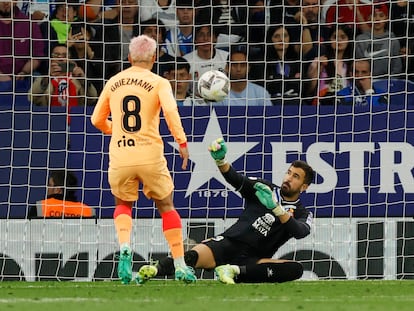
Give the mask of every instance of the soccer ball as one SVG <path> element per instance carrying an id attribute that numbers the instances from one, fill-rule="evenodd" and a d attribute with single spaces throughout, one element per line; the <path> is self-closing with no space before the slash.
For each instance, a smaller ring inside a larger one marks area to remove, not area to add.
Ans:
<path id="1" fill-rule="evenodd" d="M 230 82 L 228 77 L 224 73 L 217 70 L 211 70 L 206 72 L 202 75 L 198 81 L 198 92 L 201 97 L 208 101 L 218 102 L 224 100 L 228 95 L 230 88 Z"/>

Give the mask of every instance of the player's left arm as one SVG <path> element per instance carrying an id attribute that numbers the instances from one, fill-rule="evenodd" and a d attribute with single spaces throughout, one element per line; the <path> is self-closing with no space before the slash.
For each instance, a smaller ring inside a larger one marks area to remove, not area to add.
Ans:
<path id="1" fill-rule="evenodd" d="M 300 213 L 300 216 L 290 217 L 288 221 L 284 223 L 284 225 L 287 230 L 294 238 L 299 239 L 303 238 L 310 234 L 310 232 L 313 220 L 313 216 L 312 212 L 308 211 L 302 207 L 301 209 L 294 211 Z"/>

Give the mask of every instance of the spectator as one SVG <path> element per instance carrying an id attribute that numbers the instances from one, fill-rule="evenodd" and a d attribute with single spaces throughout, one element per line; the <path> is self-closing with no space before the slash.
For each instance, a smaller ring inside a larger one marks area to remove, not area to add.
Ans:
<path id="1" fill-rule="evenodd" d="M 82 5 L 81 3 L 79 10 L 79 14 L 80 18 L 86 21 L 91 22 L 97 22 L 104 19 L 114 19 L 118 16 L 119 12 L 119 7 L 116 0 L 86 0 Z"/>
<path id="2" fill-rule="evenodd" d="M 176 11 L 178 22 L 178 26 L 171 29 L 167 31 L 166 36 L 165 42 L 167 53 L 173 56 L 182 56 L 193 51 L 194 45 L 193 37 L 194 19 L 195 10 L 194 5 L 194 0 L 176 0 Z"/>
<path id="3" fill-rule="evenodd" d="M 47 198 L 43 200 L 36 202 L 36 206 L 31 207 L 29 211 L 29 217 L 65 218 L 72 218 L 77 217 L 88 218 L 96 216 L 93 208 L 83 203 L 79 202 L 76 195 L 76 189 L 78 186 L 78 182 L 76 177 L 72 172 L 65 170 L 55 170 L 57 171 L 52 171 L 49 177 L 47 187 Z"/>
<path id="4" fill-rule="evenodd" d="M 342 0 L 336 1 L 336 0 L 326 9 L 326 15 L 323 15 L 322 20 L 323 22 L 324 18 L 326 23 L 329 28 L 336 27 L 336 25 L 343 25 L 345 24 L 351 27 L 355 27 L 355 33 L 357 34 L 371 30 L 370 29 L 369 22 L 372 11 L 372 3 L 368 0 Z M 325 2 L 325 9 L 327 6 Z"/>
<path id="5" fill-rule="evenodd" d="M 217 39 L 217 35 L 211 25 L 201 25 L 196 28 L 195 33 L 195 49 L 194 51 L 183 56 L 190 64 L 190 72 L 193 78 L 195 83 L 204 72 L 215 69 L 224 72 L 226 67 L 229 52 L 216 48 L 215 45 Z M 198 94 L 194 90 L 192 94 Z M 192 84 L 195 88 L 196 83 Z"/>
<path id="6" fill-rule="evenodd" d="M 383 3 L 374 6 L 372 18 L 372 30 L 368 32 L 363 33 L 356 38 L 356 50 L 355 52 L 356 58 L 370 58 L 373 60 L 372 69 L 372 73 L 375 78 L 383 78 L 387 79 L 391 74 L 394 78 L 402 72 L 402 64 L 400 54 L 400 46 L 399 41 L 392 32 L 387 30 L 388 18 L 388 7 Z"/>
<path id="7" fill-rule="evenodd" d="M 161 20 L 151 19 L 141 23 L 141 29 L 140 33 L 148 36 L 154 39 L 157 43 L 157 49 L 156 60 L 151 71 L 163 77 L 166 77 L 167 72 L 172 65 L 173 65 L 176 58 L 166 52 L 165 45 L 166 27 L 165 29 L 164 25 Z"/>
<path id="8" fill-rule="evenodd" d="M 246 41 L 249 43 L 249 54 L 251 59 L 258 56 L 262 55 L 265 45 L 266 23 L 266 11 L 265 0 L 248 0 L 248 32 Z"/>
<path id="9" fill-rule="evenodd" d="M 288 24 L 296 24 L 297 22 L 294 17 L 301 10 L 300 6 L 301 0 L 269 0 L 270 8 L 269 7 L 270 21 L 270 25 L 281 24 L 285 24 L 285 26 Z"/>
<path id="10" fill-rule="evenodd" d="M 196 24 L 199 25 L 211 24 L 216 29 L 217 39 L 217 46 L 221 48 L 228 49 L 230 44 L 247 40 L 248 11 L 247 0 L 199 0 L 197 4 L 196 13 Z"/>
<path id="11" fill-rule="evenodd" d="M 412 1 L 404 0 L 393 0 L 390 10 L 390 14 L 391 32 L 399 39 L 401 48 L 407 47 L 407 40 L 413 40 L 414 28 L 414 22 L 411 20 L 414 16 L 414 4 Z"/>
<path id="12" fill-rule="evenodd" d="M 299 56 L 302 62 L 302 69 L 304 73 L 306 73 L 311 62 L 320 55 L 320 43 L 324 42 L 326 38 L 326 33 L 327 29 L 322 25 L 321 26 L 319 17 L 320 11 L 320 0 L 302 0 L 302 5 L 301 10 L 296 13 L 295 18 L 297 25 L 302 28 L 295 31 L 290 32 L 291 36 L 291 42 L 294 42 L 296 52 Z M 304 91 L 302 95 L 304 96 L 304 102 L 306 103 L 313 100 L 305 97 L 310 94 L 308 94 Z"/>
<path id="13" fill-rule="evenodd" d="M 347 87 L 337 92 L 337 104 L 345 104 L 359 106 L 373 106 L 384 105 L 388 103 L 388 100 L 386 96 L 386 92 L 382 90 L 375 89 L 373 85 L 372 79 L 371 68 L 371 59 L 358 59 L 354 61 L 352 69 L 353 71 L 352 76 L 354 77 L 354 81 Z"/>
<path id="14" fill-rule="evenodd" d="M 71 40 L 68 40 L 69 54 L 79 67 L 81 67 L 85 73 L 88 80 L 90 82 L 94 85 L 99 94 L 103 87 L 103 79 L 102 44 L 93 40 L 96 33 L 96 30 L 88 24 L 82 23 L 79 27 L 79 32 L 71 34 Z M 72 33 L 75 28 L 72 27 Z"/>
<path id="15" fill-rule="evenodd" d="M 267 48 L 264 62 L 259 62 L 253 65 L 252 71 L 251 80 L 257 81 L 265 86 L 271 97 L 273 104 L 290 103 L 297 103 L 302 90 L 301 75 L 301 67 L 298 56 L 290 40 L 290 34 L 285 26 L 281 25 L 269 27 L 266 37 Z"/>
<path id="16" fill-rule="evenodd" d="M 169 30 L 176 27 L 177 25 L 176 11 L 176 7 L 175 0 L 140 0 L 140 10 L 139 8 L 140 16 L 140 21 L 143 22 L 153 19 L 157 19 L 161 21 L 165 26 Z"/>
<path id="17" fill-rule="evenodd" d="M 117 0 L 117 5 L 120 6 L 120 14 L 112 19 L 105 19 L 103 22 L 103 27 L 102 34 L 97 35 L 97 41 L 104 41 L 103 55 L 103 59 L 105 63 L 104 68 L 104 78 L 108 79 L 125 68 L 130 66 L 128 59 L 128 49 L 131 38 L 139 34 L 139 17 L 138 0 Z"/>
<path id="18" fill-rule="evenodd" d="M 331 33 L 329 39 L 325 44 L 324 54 L 314 60 L 310 66 L 307 75 L 311 80 L 309 84 L 309 92 L 313 92 L 316 95 L 314 104 L 335 104 L 335 93 L 348 85 L 348 73 L 352 65 L 352 61 L 354 52 L 352 40 L 353 36 L 352 28 L 344 25 L 338 25 L 337 27 L 331 28 Z"/>
<path id="19" fill-rule="evenodd" d="M 50 12 L 50 10 L 49 1 L 35 0 L 29 1 L 19 0 L 18 2 L 17 0 L 17 5 L 24 14 L 31 18 L 31 20 L 41 21 L 45 21 L 49 18 Z"/>
<path id="20" fill-rule="evenodd" d="M 170 81 L 175 98 L 178 106 L 190 106 L 200 104 L 206 104 L 204 100 L 198 99 L 194 99 L 190 92 L 191 81 L 192 79 L 190 72 L 190 65 L 185 59 L 181 57 L 177 57 L 174 63 L 170 66 L 168 71 L 166 74 L 167 79 Z"/>
<path id="21" fill-rule="evenodd" d="M 52 49 L 56 44 L 67 44 L 67 41 L 71 33 L 71 23 L 78 21 L 78 0 L 56 0 L 53 2 L 54 8 L 51 14 L 50 21 L 45 21 L 40 24 L 43 36 L 50 43 L 45 45 L 45 55 L 49 55 L 49 51 L 48 48 Z"/>
<path id="22" fill-rule="evenodd" d="M 408 75 L 407 78 L 409 80 L 412 82 L 414 82 L 414 39 L 412 40 L 410 40 L 406 49 L 405 59 L 403 63 L 405 67 L 405 68 L 404 72 Z"/>
<path id="23" fill-rule="evenodd" d="M 403 68 L 402 71 L 410 75 L 408 79 L 412 79 L 414 71 L 413 49 L 414 41 L 414 21 L 413 23 L 414 15 L 414 2 L 406 0 L 394 0 L 391 5 L 390 14 L 391 31 L 398 39 L 400 43 L 400 53 L 402 57 L 402 64 Z"/>
<path id="24" fill-rule="evenodd" d="M 82 68 L 77 66 L 75 62 L 69 60 L 70 56 L 66 45 L 56 45 L 52 50 L 50 61 L 50 71 L 49 76 L 40 76 L 35 79 L 29 94 L 29 99 L 33 104 L 41 106 L 56 106 L 67 107 L 69 112 L 71 107 L 84 105 L 86 104 L 91 105 L 96 104 L 97 92 L 94 86 L 86 81 L 84 72 Z"/>
<path id="25" fill-rule="evenodd" d="M 261 86 L 248 81 L 248 73 L 249 69 L 247 47 L 243 45 L 237 45 L 232 47 L 229 56 L 229 60 L 226 67 L 230 80 L 230 91 L 228 96 L 223 102 L 211 103 L 217 105 L 227 105 L 234 106 L 238 105 L 243 106 L 271 106 L 270 96 L 267 90 Z"/>
<path id="26" fill-rule="evenodd" d="M 30 87 L 30 77 L 38 68 L 40 64 L 40 60 L 44 55 L 44 45 L 40 29 L 38 23 L 31 23 L 28 17 L 20 11 L 15 2 L 10 0 L 0 1 L 0 92 L 19 93 L 27 93 Z"/>

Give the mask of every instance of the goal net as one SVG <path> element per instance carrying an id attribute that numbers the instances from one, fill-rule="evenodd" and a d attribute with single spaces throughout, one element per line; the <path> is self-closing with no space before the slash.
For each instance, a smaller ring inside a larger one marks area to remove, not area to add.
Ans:
<path id="1" fill-rule="evenodd" d="M 84 93 L 68 93 L 65 106 L 54 105 L 54 97 L 64 96 L 45 89 L 46 103 L 34 102 L 33 89 L 15 90 L 22 72 L 32 88 L 38 78 L 55 79 L 50 70 L 52 58 L 61 52 L 50 49 L 37 59 L 31 42 L 28 60 L 39 59 L 42 65 L 29 73 L 30 66 L 18 71 L 15 67 L 8 76 L 3 69 L 17 64 L 9 59 L 24 58 L 18 50 L 0 48 L 0 189 L 0 280 L 117 280 L 117 256 L 119 248 L 113 222 L 114 201 L 107 180 L 109 136 L 103 135 L 90 124 L 90 117 L 100 91 L 108 78 L 129 63 L 123 56 L 130 36 L 166 28 L 171 45 L 159 44 L 163 54 L 171 47 L 178 53 L 168 61 L 156 63 L 157 69 L 170 80 L 177 98 L 184 83 L 188 94 L 178 108 L 187 137 L 190 155 L 190 168 L 183 171 L 177 147 L 162 117 L 160 131 L 165 144 L 165 155 L 175 184 L 174 203 L 182 219 L 186 248 L 219 234 L 235 222 L 243 209 L 244 199 L 222 178 L 206 147 L 212 140 L 223 136 L 228 146 L 228 160 L 236 170 L 250 176 L 268 179 L 279 185 L 290 162 L 299 158 L 306 161 L 318 172 L 315 183 L 301 196 L 303 203 L 315 216 L 310 236 L 300 240 L 292 239 L 277 251 L 274 257 L 300 261 L 305 268 L 304 279 L 414 279 L 414 138 L 413 25 L 414 11 L 412 1 L 374 3 L 363 1 L 358 14 L 350 16 L 342 1 L 301 0 L 235 1 L 230 7 L 219 1 L 212 6 L 223 13 L 215 19 L 210 2 L 176 0 L 177 8 L 157 9 L 152 1 L 136 0 L 121 0 L 121 6 L 108 3 L 94 12 L 84 13 L 88 22 L 81 24 L 82 34 L 87 27 L 92 37 L 84 49 L 87 61 L 82 63 L 82 52 L 67 54 L 67 71 L 72 60 L 83 70 Z M 134 204 L 132 242 L 134 271 L 144 264 L 169 255 L 168 246 L 163 236 L 161 220 L 153 203 L 139 191 L 139 200 Z M 72 217 L 58 213 L 52 218 L 33 213 L 48 194 L 48 178 L 53 170 L 73 171 L 78 183 L 70 187 L 78 200 L 95 209 L 95 217 Z M 190 65 L 190 76 L 180 77 L 179 45 L 170 38 L 186 40 L 185 31 L 179 32 L 178 14 L 202 12 L 190 23 L 194 42 L 183 44 L 182 51 L 189 47 L 194 51 L 211 39 L 217 41 L 211 57 L 226 52 L 224 59 L 201 60 L 188 52 L 183 56 Z M 231 78 L 232 90 L 226 103 L 206 102 L 199 98 L 195 87 L 202 70 L 216 69 L 226 72 Z M 22 1 L 17 7 L 29 14 L 30 25 L 50 22 L 57 4 L 50 6 L 41 1 Z M 9 36 L 0 35 L 3 47 L 21 37 L 15 26 Z M 200 279 L 214 278 L 212 271 L 196 271 Z M 35 20 L 36 3 L 44 13 L 43 20 Z M 69 106 L 70 97 L 83 98 L 82 102 Z M 23 40 L 34 40 L 31 29 Z M 42 41 L 50 48 L 52 40 L 48 37 Z M 11 25 L 15 25 L 17 18 L 11 15 Z M 0 19 L 0 30 L 8 28 Z M 213 33 L 203 32 L 201 25 L 205 26 Z M 43 35 L 52 36 L 50 26 Z M 95 94 L 88 89 L 91 83 L 96 90 Z M 243 86 L 247 80 L 251 83 L 246 90 Z M 354 21 L 339 22 L 343 18 L 349 18 Z M 132 19 L 123 18 L 133 11 Z M 74 4 L 68 0 L 65 9 Z M 56 83 L 55 90 L 63 86 Z"/>

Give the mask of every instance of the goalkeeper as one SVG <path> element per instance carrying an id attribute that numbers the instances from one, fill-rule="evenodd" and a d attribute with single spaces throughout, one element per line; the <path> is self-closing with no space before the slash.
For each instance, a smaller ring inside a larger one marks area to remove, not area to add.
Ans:
<path id="1" fill-rule="evenodd" d="M 300 194 L 307 189 L 313 180 L 315 174 L 313 170 L 306 162 L 298 160 L 291 163 L 283 179 L 281 188 L 266 180 L 248 177 L 235 171 L 225 158 L 227 148 L 223 138 L 218 138 L 208 147 L 210 153 L 227 182 L 237 189 L 245 200 L 245 206 L 244 210 L 236 222 L 220 235 L 203 241 L 185 253 L 186 264 L 195 268 L 215 269 L 215 273 L 219 280 L 226 284 L 240 283 L 281 282 L 291 281 L 300 278 L 304 272 L 301 263 L 289 260 L 271 259 L 277 250 L 291 238 L 301 239 L 307 236 L 310 232 L 313 214 L 305 209 L 300 200 Z M 141 284 L 153 277 L 158 276 L 173 275 L 174 269 L 172 258 L 162 258 L 156 265 L 143 265 L 137 274 L 137 282 Z"/>

